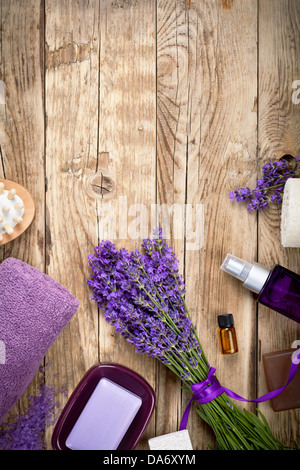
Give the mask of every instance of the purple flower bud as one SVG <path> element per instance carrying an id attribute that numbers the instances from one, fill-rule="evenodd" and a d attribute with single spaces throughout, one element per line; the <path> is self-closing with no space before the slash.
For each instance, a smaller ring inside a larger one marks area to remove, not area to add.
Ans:
<path id="1" fill-rule="evenodd" d="M 191 321 L 187 313 L 183 299 L 185 288 L 182 276 L 179 275 L 178 262 L 173 251 L 165 242 L 161 228 L 155 231 L 153 239 L 143 239 L 142 248 L 143 252 L 135 251 L 130 253 L 123 249 L 117 250 L 111 242 L 103 241 L 94 249 L 94 255 L 89 255 L 88 260 L 91 271 L 91 276 L 87 283 L 93 290 L 93 299 L 99 307 L 105 309 L 104 317 L 127 341 L 135 346 L 136 351 L 158 358 L 164 362 L 169 362 L 166 358 L 169 353 L 185 353 L 198 346 Z"/>
<path id="2" fill-rule="evenodd" d="M 273 162 L 267 162 L 262 168 L 262 178 L 257 179 L 256 187 L 252 191 L 247 187 L 232 191 L 229 194 L 229 199 L 232 201 L 236 200 L 238 202 L 247 202 L 247 209 L 250 211 L 262 210 L 269 206 L 269 202 L 273 202 L 277 204 L 281 204 L 285 183 L 290 178 L 300 177 L 300 166 L 296 164 L 293 169 L 289 166 L 289 162 L 285 159 Z M 300 160 L 300 156 L 294 160 L 297 162 Z"/>

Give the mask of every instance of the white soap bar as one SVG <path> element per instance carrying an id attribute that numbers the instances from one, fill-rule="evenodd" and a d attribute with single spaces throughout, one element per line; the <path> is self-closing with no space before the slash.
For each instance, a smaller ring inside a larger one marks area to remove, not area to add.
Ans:
<path id="1" fill-rule="evenodd" d="M 193 450 L 193 449 L 189 435 L 188 430 L 182 430 L 175 432 L 171 433 L 149 439 L 148 442 L 150 450 Z"/>
<path id="2" fill-rule="evenodd" d="M 281 240 L 283 247 L 300 247 L 300 178 L 289 178 L 285 185 L 282 204 L 281 223 Z"/>
<path id="3" fill-rule="evenodd" d="M 69 449 L 76 450 L 116 450 L 142 404 L 142 399 L 130 391 L 111 381 L 102 377 L 85 406 L 66 440 L 66 445 Z"/>

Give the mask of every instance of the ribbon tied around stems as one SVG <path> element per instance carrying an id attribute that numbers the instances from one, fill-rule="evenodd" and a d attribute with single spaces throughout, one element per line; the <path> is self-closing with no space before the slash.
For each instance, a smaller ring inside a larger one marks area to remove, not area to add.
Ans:
<path id="1" fill-rule="evenodd" d="M 267 401 L 276 397 L 286 388 L 295 376 L 300 359 L 300 348 L 293 353 L 289 376 L 286 384 L 273 391 L 269 392 L 254 400 L 249 400 L 244 398 L 232 391 L 222 386 L 215 376 L 216 369 L 210 366 L 207 378 L 203 381 L 191 385 L 191 389 L 194 393 L 188 404 L 181 421 L 180 430 L 186 429 L 189 414 L 192 402 L 195 399 L 200 404 L 205 404 L 213 400 L 223 393 L 226 393 L 228 397 L 241 401 L 257 403 Z"/>

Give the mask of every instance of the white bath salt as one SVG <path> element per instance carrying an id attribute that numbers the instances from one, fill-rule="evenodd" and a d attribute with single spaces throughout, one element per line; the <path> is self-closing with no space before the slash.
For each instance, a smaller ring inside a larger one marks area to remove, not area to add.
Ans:
<path id="1" fill-rule="evenodd" d="M 283 247 L 300 247 L 300 178 L 289 178 L 285 185 L 282 204 L 281 223 L 281 240 Z"/>
<path id="2" fill-rule="evenodd" d="M 149 439 L 148 442 L 150 450 L 193 450 L 192 444 L 190 439 L 188 430 L 181 430 L 156 437 Z"/>
<path id="3" fill-rule="evenodd" d="M 3 236 L 6 232 L 10 236 L 14 231 L 14 227 L 18 224 L 22 222 L 22 218 L 24 214 L 24 204 L 22 200 L 16 193 L 15 189 L 6 190 L 4 185 L 1 181 L 0 186 L 0 242 L 3 238 Z"/>

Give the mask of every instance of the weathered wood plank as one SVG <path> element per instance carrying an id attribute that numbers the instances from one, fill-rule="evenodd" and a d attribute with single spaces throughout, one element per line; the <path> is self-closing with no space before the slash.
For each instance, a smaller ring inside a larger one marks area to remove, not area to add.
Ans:
<path id="1" fill-rule="evenodd" d="M 223 9 L 220 2 L 201 2 L 201 6 L 193 2 L 173 2 L 158 2 L 158 143 L 159 193 L 161 200 L 169 202 L 177 201 L 190 205 L 193 225 L 186 218 L 185 231 L 185 244 L 179 247 L 179 258 L 185 262 L 183 267 L 187 288 L 186 300 L 192 317 L 197 326 L 205 353 L 226 385 L 247 396 L 254 390 L 255 365 L 252 359 L 255 354 L 255 307 L 249 294 L 245 292 L 232 280 L 222 274 L 219 268 L 223 257 L 228 252 L 250 259 L 256 254 L 256 221 L 251 215 L 229 202 L 227 192 L 256 177 L 256 88 L 257 64 L 256 43 L 257 19 L 256 2 L 238 2 Z M 229 312 L 234 314 L 241 351 L 234 357 L 221 357 L 217 334 L 217 315 Z M 190 416 L 189 427 L 195 449 L 203 449 L 215 444 L 213 436 L 197 415 L 193 412 Z M 178 404 L 176 408 L 177 416 L 169 410 L 167 414 L 168 422 L 161 422 L 161 428 L 173 427 L 181 418 L 183 408 L 187 403 L 188 396 L 184 396 L 183 405 Z M 193 230 L 200 236 L 198 249 L 194 244 L 196 239 Z M 196 226 L 197 204 L 199 218 Z M 201 226 L 204 216 L 204 234 Z"/>
<path id="2" fill-rule="evenodd" d="M 188 105 L 187 94 L 188 64 L 188 37 L 187 14 L 183 2 L 158 2 L 157 9 L 157 203 L 160 210 L 158 214 L 160 224 L 163 228 L 165 237 L 174 250 L 179 263 L 180 274 L 184 274 L 185 224 L 186 178 L 186 142 Z M 158 365 L 157 386 L 160 392 L 157 407 L 157 423 L 156 428 L 157 436 L 178 430 L 181 414 L 181 382 L 163 365 Z"/>
<path id="3" fill-rule="evenodd" d="M 189 396 L 181 392 L 179 381 L 164 367 L 147 357 L 136 355 L 133 348 L 111 329 L 89 298 L 87 256 L 101 239 L 109 239 L 130 250 L 139 247 L 142 238 L 151 234 L 153 208 L 161 210 L 164 203 L 167 216 L 174 209 L 169 240 L 176 252 L 187 286 L 187 303 L 209 361 L 217 370 L 218 377 L 225 386 L 248 398 L 254 398 L 266 391 L 261 358 L 263 353 L 288 347 L 299 338 L 300 330 L 297 324 L 262 306 L 256 306 L 253 296 L 237 281 L 218 269 L 226 253 L 232 253 L 249 261 L 256 260 L 269 267 L 279 263 L 299 273 L 299 250 L 282 248 L 280 242 L 280 208 L 272 207 L 257 216 L 240 205 L 228 201 L 228 191 L 244 186 L 253 186 L 262 164 L 285 153 L 299 155 L 299 122 L 300 104 L 292 101 L 293 84 L 300 79 L 299 4 L 297 0 L 186 1 L 84 0 L 46 0 L 45 4 L 31 0 L 21 2 L 0 0 L 1 23 L 0 78 L 6 84 L 6 104 L 0 108 L 0 176 L 14 180 L 27 187 L 35 198 L 37 210 L 33 224 L 20 238 L 0 250 L 0 260 L 13 255 L 43 270 L 68 288 L 80 301 L 79 311 L 47 354 L 46 384 L 58 387 L 65 383 L 70 393 L 87 369 L 96 362 L 118 362 L 138 372 L 150 382 L 157 394 L 156 411 L 137 449 L 148 449 L 147 438 L 177 430 Z M 290 444 L 299 434 L 299 410 L 274 414 L 269 403 L 259 405 L 279 438 Z M 240 353 L 231 357 L 220 356 L 217 332 L 217 314 L 234 313 Z M 214 446 L 214 437 L 192 408 L 188 426 L 195 450 Z M 35 394 L 44 377 L 38 374 L 26 393 Z M 200 237 L 200 246 L 192 247 L 194 230 Z M 50 448 L 51 429 L 47 431 L 47 447 Z M 190 207 L 193 224 L 186 217 Z M 197 204 L 199 209 L 198 226 L 196 220 Z M 256 406 L 243 403 L 250 410 Z"/>
<path id="4" fill-rule="evenodd" d="M 5 104 L 1 106 L 0 121 L 0 176 L 16 182 L 26 187 L 32 193 L 36 206 L 36 213 L 32 225 L 19 237 L 1 248 L 1 261 L 10 256 L 20 259 L 43 271 L 45 251 L 44 244 L 44 197 L 45 193 L 44 174 L 44 72 L 43 68 L 44 48 L 44 16 L 43 5 L 33 0 L 26 0 L 20 4 L 17 0 L 9 2 L 2 0 L 0 4 L 1 19 L 0 78 L 5 84 L 6 91 Z M 25 410 L 28 403 L 26 398 L 28 394 L 35 395 L 43 378 L 37 374 L 20 401 L 20 408 Z M 16 406 L 12 411 L 16 411 Z"/>
<path id="5" fill-rule="evenodd" d="M 156 131 L 156 78 L 155 1 L 151 0 L 141 2 L 131 1 L 123 1 L 114 2 L 103 0 L 100 4 L 100 37 L 101 41 L 100 62 L 99 137 L 99 152 L 108 154 L 106 159 L 98 166 L 98 170 L 107 170 L 115 186 L 113 197 L 98 200 L 99 239 L 111 239 L 117 246 L 133 250 L 139 247 L 142 239 L 150 235 L 151 223 L 151 204 L 155 203 Z M 115 362 L 123 364 L 141 374 L 155 389 L 155 374 L 156 362 L 149 357 L 137 355 L 132 347 L 106 323 L 102 315 L 100 317 L 99 342 L 100 360 L 104 362 Z M 138 449 L 148 449 L 147 439 L 155 435 L 155 414 L 152 419 L 139 445 Z"/>
<path id="6" fill-rule="evenodd" d="M 293 84 L 300 76 L 300 3 L 296 0 L 283 1 L 279 0 L 273 1 L 266 0 L 260 3 L 259 14 L 259 125 L 258 129 L 260 165 L 278 159 L 286 153 L 299 157 L 300 151 L 299 139 L 300 129 L 300 105 L 293 103 L 292 96 L 294 91 Z M 258 390 L 259 396 L 266 391 L 265 380 L 262 363 L 262 354 L 269 352 L 290 348 L 293 342 L 300 338 L 300 330 L 299 325 L 267 307 L 259 306 L 258 317 L 259 363 L 259 375 Z M 298 249 L 286 249 L 281 246 L 280 229 L 281 207 L 271 206 L 259 215 L 259 262 L 269 268 L 279 264 L 299 273 L 300 254 Z M 290 445 L 300 434 L 299 421 L 300 414 L 299 410 L 273 413 L 270 402 L 260 405 L 260 408 L 281 440 Z"/>
<path id="7" fill-rule="evenodd" d="M 253 259 L 257 251 L 256 219 L 242 207 L 229 201 L 228 194 L 230 190 L 249 184 L 256 179 L 257 75 L 257 2 L 247 0 L 238 2 L 215 2 L 213 8 L 207 2 L 207 9 L 197 8 L 198 18 L 192 21 L 195 33 L 195 56 L 199 59 L 190 72 L 191 88 L 195 82 L 192 77 L 201 77 L 201 87 L 193 86 L 195 98 L 191 102 L 191 130 L 189 138 L 189 183 L 188 202 L 204 204 L 204 244 L 197 257 L 191 252 L 187 254 L 187 280 L 191 279 L 189 295 L 192 300 L 195 291 L 201 293 L 191 308 L 203 337 L 203 346 L 211 363 L 215 365 L 219 377 L 226 386 L 245 396 L 253 395 L 255 391 L 255 366 L 254 362 L 256 338 L 256 309 L 251 295 L 234 279 L 220 271 L 220 266 L 227 252 L 245 259 Z M 220 352 L 216 330 L 217 326 L 217 314 L 233 313 L 240 348 L 238 354 L 231 357 L 223 357 Z"/>
<path id="8" fill-rule="evenodd" d="M 90 292 L 87 287 L 88 268 L 87 257 L 97 243 L 97 218 L 95 201 L 86 194 L 85 180 L 90 171 L 95 170 L 97 163 L 99 38 L 98 33 L 99 9 L 97 0 L 89 2 L 72 0 L 62 1 L 46 1 L 46 31 L 45 44 L 46 56 L 45 95 L 47 120 L 46 143 L 46 174 L 47 182 L 46 205 L 46 272 L 63 285 L 81 302 L 77 313 L 48 352 L 47 360 L 52 366 L 46 370 L 47 385 L 54 385 L 58 388 L 65 384 L 70 394 L 84 374 L 93 364 L 98 362 L 98 314 L 96 306 L 89 299 Z"/>

